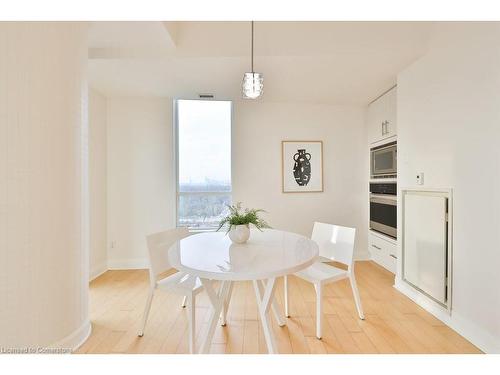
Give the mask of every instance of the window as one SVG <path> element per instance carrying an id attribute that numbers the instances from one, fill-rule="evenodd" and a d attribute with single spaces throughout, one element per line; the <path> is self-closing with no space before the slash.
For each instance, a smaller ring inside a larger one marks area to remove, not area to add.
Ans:
<path id="1" fill-rule="evenodd" d="M 186 100 L 179 100 L 175 101 L 176 113 L 177 177 L 177 225 L 198 229 L 210 229 L 216 227 L 221 218 L 225 215 L 227 209 L 226 205 L 231 204 L 231 122 L 232 110 L 230 101 Z"/>

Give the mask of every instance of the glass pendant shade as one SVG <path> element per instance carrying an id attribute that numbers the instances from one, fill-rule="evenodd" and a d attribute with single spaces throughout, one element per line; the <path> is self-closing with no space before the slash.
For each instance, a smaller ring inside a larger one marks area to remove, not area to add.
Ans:
<path id="1" fill-rule="evenodd" d="M 254 72 L 245 72 L 242 83 L 242 92 L 243 98 L 250 99 L 255 99 L 261 96 L 263 92 L 263 74 Z"/>

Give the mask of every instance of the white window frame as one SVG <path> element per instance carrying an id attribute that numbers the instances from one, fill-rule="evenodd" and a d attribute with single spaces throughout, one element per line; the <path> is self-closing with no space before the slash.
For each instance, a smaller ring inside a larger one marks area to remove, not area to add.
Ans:
<path id="1" fill-rule="evenodd" d="M 228 194 L 230 197 L 230 204 L 232 204 L 233 182 L 233 159 L 232 155 L 233 137 L 233 124 L 234 120 L 233 111 L 233 101 L 229 99 L 212 99 L 188 98 L 190 99 L 182 98 L 173 98 L 173 127 L 174 155 L 173 159 L 175 175 L 175 206 L 174 219 L 176 227 L 181 227 L 179 224 L 179 218 L 178 214 L 179 210 L 179 198 L 183 195 L 215 195 Z M 178 119 L 178 102 L 183 100 L 204 101 L 224 101 L 230 103 L 230 138 L 231 142 L 230 147 L 231 175 L 231 191 L 211 192 L 180 192 L 179 177 L 179 133 L 178 128 L 179 124 Z M 204 228 L 188 228 L 192 232 L 206 232 L 215 231 L 217 227 L 208 227 Z"/>

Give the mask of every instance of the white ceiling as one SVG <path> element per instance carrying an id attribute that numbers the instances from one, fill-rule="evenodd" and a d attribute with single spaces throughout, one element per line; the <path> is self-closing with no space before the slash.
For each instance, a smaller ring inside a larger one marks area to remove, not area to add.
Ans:
<path id="1" fill-rule="evenodd" d="M 426 50 L 433 24 L 428 22 L 255 22 L 255 70 L 264 74 L 265 90 L 263 100 L 276 101 L 300 101 L 343 104 L 366 104 L 396 83 L 396 74 L 424 54 Z M 193 98 L 199 93 L 214 93 L 217 98 L 240 99 L 240 86 L 243 73 L 250 70 L 250 22 L 94 22 L 89 33 L 89 79 L 92 87 L 109 96 L 160 96 Z"/>

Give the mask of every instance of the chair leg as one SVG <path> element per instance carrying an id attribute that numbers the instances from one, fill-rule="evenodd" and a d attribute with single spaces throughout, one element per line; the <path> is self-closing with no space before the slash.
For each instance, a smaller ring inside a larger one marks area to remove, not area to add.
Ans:
<path id="1" fill-rule="evenodd" d="M 182 302 L 181 307 L 184 308 L 186 307 L 187 300 L 187 296 L 184 296 Z"/>
<path id="2" fill-rule="evenodd" d="M 145 326 L 147 321 L 152 301 L 154 294 L 154 288 L 150 288 L 149 294 L 146 302 L 145 311 L 144 309 L 141 325 L 140 332 L 139 330 L 138 336 L 141 337 L 144 335 Z"/>
<path id="3" fill-rule="evenodd" d="M 191 293 L 187 298 L 187 305 L 188 321 L 188 325 L 189 353 L 193 355 L 195 348 L 195 326 L 196 328 L 195 321 L 195 296 Z"/>
<path id="4" fill-rule="evenodd" d="M 323 338 L 322 337 L 322 287 L 321 283 L 317 283 L 316 285 L 315 283 L 316 295 L 316 337 L 319 339 Z"/>
<path id="5" fill-rule="evenodd" d="M 285 315 L 288 319 L 290 317 L 289 310 L 289 302 L 288 283 L 288 276 L 285 275 L 284 278 L 284 299 L 285 311 Z"/>
<path id="6" fill-rule="evenodd" d="M 354 274 L 351 273 L 349 277 L 350 282 L 355 302 L 358 313 L 360 319 L 363 320 L 365 319 L 361 302 Z"/>

